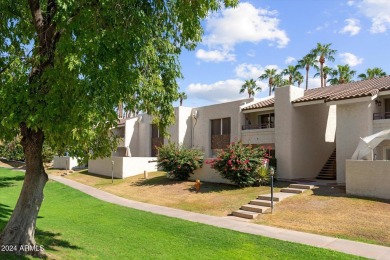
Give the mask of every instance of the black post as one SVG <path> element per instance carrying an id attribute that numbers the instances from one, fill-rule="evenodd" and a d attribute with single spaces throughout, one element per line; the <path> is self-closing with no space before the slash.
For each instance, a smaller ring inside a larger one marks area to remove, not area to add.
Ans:
<path id="1" fill-rule="evenodd" d="M 114 177 L 114 161 L 112 161 L 112 183 L 113 185 Z"/>
<path id="2" fill-rule="evenodd" d="M 270 172 L 271 180 L 271 215 L 273 212 L 274 201 L 273 198 L 274 200 L 273 196 L 274 180 L 274 168 L 272 167 L 270 167 L 269 174 Z"/>

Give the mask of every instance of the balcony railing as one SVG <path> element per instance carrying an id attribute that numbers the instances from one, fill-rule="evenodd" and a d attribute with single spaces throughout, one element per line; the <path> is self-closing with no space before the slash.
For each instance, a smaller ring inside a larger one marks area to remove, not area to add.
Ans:
<path id="1" fill-rule="evenodd" d="M 246 125 L 242 125 L 242 130 L 248 130 L 259 129 L 263 129 L 274 128 L 274 123 L 266 123 L 262 124 L 254 124 Z"/>
<path id="2" fill-rule="evenodd" d="M 390 119 L 390 112 L 386 112 L 382 113 L 373 113 L 373 120 L 388 119 Z"/>

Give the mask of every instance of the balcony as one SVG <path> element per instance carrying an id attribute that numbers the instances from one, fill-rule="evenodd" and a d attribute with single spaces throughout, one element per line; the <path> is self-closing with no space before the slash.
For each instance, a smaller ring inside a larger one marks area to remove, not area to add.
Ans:
<path id="1" fill-rule="evenodd" d="M 381 113 L 373 113 L 373 120 L 389 119 L 390 119 L 390 112 L 385 112 Z"/>
<path id="2" fill-rule="evenodd" d="M 274 123 L 265 123 L 263 124 L 254 124 L 242 125 L 242 130 L 248 130 L 261 129 L 265 129 L 274 128 Z"/>

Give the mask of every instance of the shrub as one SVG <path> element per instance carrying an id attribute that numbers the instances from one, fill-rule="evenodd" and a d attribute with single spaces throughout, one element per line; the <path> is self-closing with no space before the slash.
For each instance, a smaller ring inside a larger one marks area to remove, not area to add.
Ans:
<path id="1" fill-rule="evenodd" d="M 252 146 L 244 145 L 240 142 L 236 143 L 232 143 L 224 150 L 219 150 L 217 153 L 217 158 L 211 160 L 205 163 L 210 163 L 211 167 L 218 171 L 222 177 L 231 181 L 241 187 L 261 185 L 263 182 L 265 172 L 261 169 L 266 161 L 263 157 L 265 153 L 264 148 L 252 148 Z"/>
<path id="2" fill-rule="evenodd" d="M 182 145 L 178 145 L 173 143 L 168 144 L 158 148 L 157 166 L 163 170 L 167 172 L 174 178 L 180 180 L 187 180 L 194 170 L 202 167 L 203 163 L 203 153 L 199 150 L 186 148 Z"/>
<path id="3" fill-rule="evenodd" d="M 24 159 L 23 147 L 22 146 L 17 139 L 13 141 L 8 143 L 3 143 L 0 148 L 0 157 L 2 157 L 8 160 L 23 161 Z"/>

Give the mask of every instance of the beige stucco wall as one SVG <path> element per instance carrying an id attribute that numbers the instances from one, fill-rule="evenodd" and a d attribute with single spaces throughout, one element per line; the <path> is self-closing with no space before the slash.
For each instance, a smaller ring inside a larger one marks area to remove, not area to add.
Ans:
<path id="1" fill-rule="evenodd" d="M 192 122 L 192 108 L 180 106 L 174 109 L 175 117 L 175 123 L 169 127 L 169 132 L 170 136 L 169 138 L 165 138 L 164 143 L 166 144 L 170 139 L 170 141 L 175 143 L 182 144 L 186 147 L 191 147 Z"/>
<path id="2" fill-rule="evenodd" d="M 380 119 L 378 120 L 373 120 L 373 133 L 376 133 L 385 130 L 390 129 L 390 119 Z"/>
<path id="3" fill-rule="evenodd" d="M 294 107 L 291 101 L 299 97 L 303 96 L 305 90 L 292 86 L 285 87 L 276 89 L 275 98 L 275 153 L 276 151 L 278 177 L 283 179 L 310 178 L 316 177 L 335 147 L 334 142 L 327 142 L 327 129 L 329 129 L 328 124 L 335 124 L 335 109 L 330 107 L 325 104 L 320 104 Z"/>
<path id="4" fill-rule="evenodd" d="M 145 171 L 149 172 L 157 170 L 156 162 L 148 162 L 151 161 L 156 160 L 156 157 L 116 157 L 112 157 L 100 158 L 93 160 L 89 160 L 88 165 L 88 172 L 100 175 L 111 177 L 112 175 L 112 161 L 114 161 L 113 174 L 114 172 L 114 178 L 124 178 L 136 175 L 141 174 Z"/>
<path id="5" fill-rule="evenodd" d="M 66 156 L 54 156 L 53 161 L 53 168 L 70 170 L 78 166 L 78 162 L 77 158 Z"/>
<path id="6" fill-rule="evenodd" d="M 205 157 L 211 157 L 211 131 L 210 120 L 231 117 L 231 141 L 239 140 L 241 137 L 241 120 L 240 105 L 253 101 L 253 98 L 250 99 L 245 99 L 232 102 L 225 103 L 201 107 L 195 108 L 193 109 L 193 113 L 198 110 L 198 116 L 197 120 L 192 120 L 193 128 L 193 146 L 205 152 Z"/>
<path id="7" fill-rule="evenodd" d="M 361 137 L 365 137 L 372 134 L 373 128 L 372 120 L 373 110 L 373 102 L 369 101 L 365 101 L 348 104 L 337 104 L 337 133 L 336 137 L 337 153 L 337 183 L 346 183 L 345 172 L 345 160 L 350 159 L 356 149 Z"/>
<path id="8" fill-rule="evenodd" d="M 261 129 L 245 130 L 241 132 L 241 138 L 243 143 L 246 144 L 274 144 L 275 142 L 275 130 L 274 128 L 270 128 L 268 129 Z"/>
<path id="9" fill-rule="evenodd" d="M 194 174 L 191 174 L 189 180 L 195 180 L 199 179 L 202 182 L 221 183 L 228 184 L 233 184 L 233 183 L 226 179 L 222 178 L 220 174 L 215 170 L 211 168 L 209 164 L 204 163 L 202 168 L 198 169 L 194 171 Z M 210 159 L 204 159 L 206 160 L 204 161 L 208 160 Z"/>
<path id="10" fill-rule="evenodd" d="M 346 160 L 346 190 L 347 194 L 379 198 L 390 199 L 390 161 L 364 161 Z"/>

